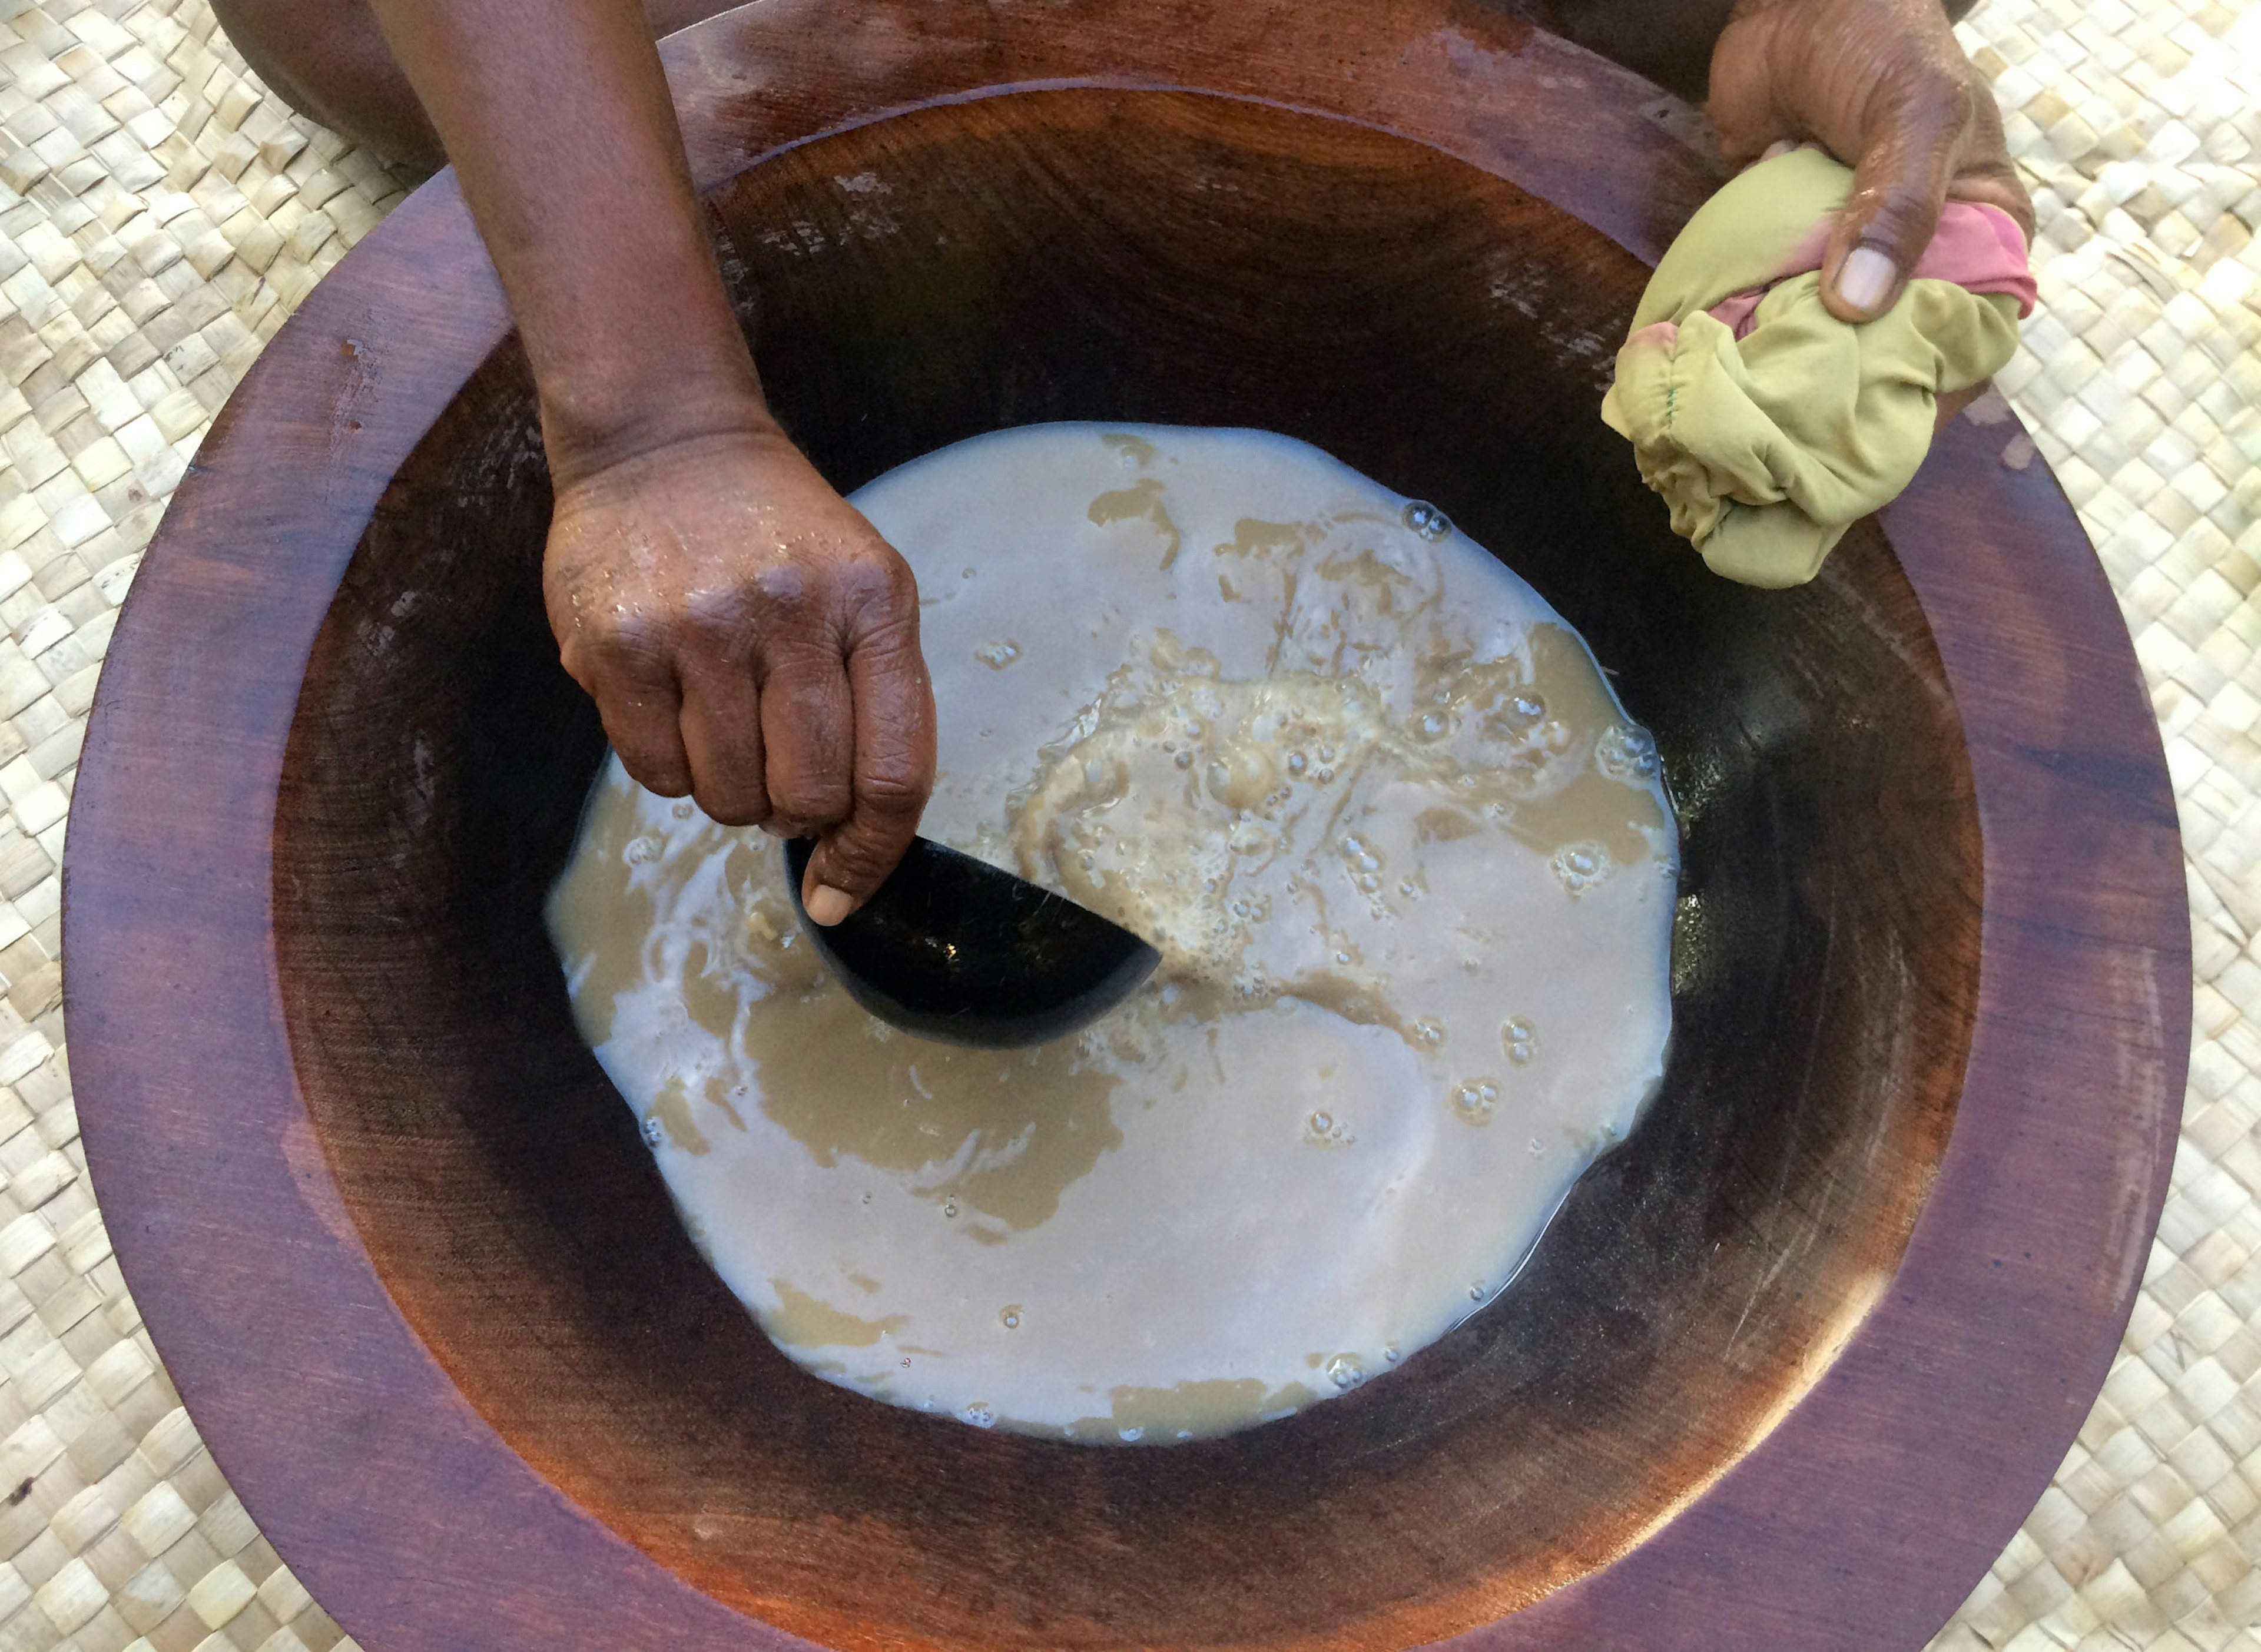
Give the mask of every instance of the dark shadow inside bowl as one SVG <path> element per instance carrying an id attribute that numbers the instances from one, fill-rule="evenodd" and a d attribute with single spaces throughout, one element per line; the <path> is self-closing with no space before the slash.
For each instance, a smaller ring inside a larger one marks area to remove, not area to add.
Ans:
<path id="1" fill-rule="evenodd" d="M 1399 1372 L 1291 1420 L 1197 1447 L 1108 1451 L 996 1435 L 868 1402 L 805 1376 L 774 1351 L 692 1250 L 624 1106 L 576 1037 L 539 911 L 604 746 L 590 706 L 558 667 L 537 585 L 549 498 L 523 357 L 508 348 L 480 369 L 384 496 L 315 645 L 294 727 L 276 829 L 275 907 L 283 995 L 304 1095 L 348 1209 L 392 1296 L 475 1408 L 564 1494 L 703 1590 L 787 1630 L 839 1646 L 1401 1646 L 1485 1622 L 1614 1557 L 1733 1463 L 1818 1376 L 1892 1273 L 1949 1134 L 1977 996 L 1979 840 L 1960 726 L 1920 610 L 1875 524 L 1856 529 L 1812 587 L 1762 593 L 1716 580 L 1675 540 L 1596 406 L 1646 270 L 1597 232 L 1503 181 L 1405 139 L 1272 107 L 1190 95 L 1054 90 L 933 108 L 815 141 L 753 167 L 716 197 L 769 393 L 798 439 L 843 490 L 922 452 L 994 427 L 1062 418 L 1255 426 L 1309 440 L 1396 490 L 1436 501 L 1578 626 L 1660 743 L 1684 833 L 1669 1074 L 1642 1128 L 1583 1180 L 1510 1291 Z"/>

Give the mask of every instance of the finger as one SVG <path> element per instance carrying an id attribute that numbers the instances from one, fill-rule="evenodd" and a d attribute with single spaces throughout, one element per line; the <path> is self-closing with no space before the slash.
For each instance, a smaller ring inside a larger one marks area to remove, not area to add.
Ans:
<path id="1" fill-rule="evenodd" d="M 936 763 L 936 718 L 930 681 L 918 645 L 915 606 L 905 614 L 888 618 L 853 639 L 846 667 L 853 700 L 854 754 L 852 804 L 845 819 L 823 837 L 812 855 L 804 881 L 803 905 L 818 922 L 835 923 L 861 905 L 884 881 L 910 845 L 933 784 Z"/>
<path id="2" fill-rule="evenodd" d="M 651 792 L 667 797 L 681 797 L 693 791 L 692 770 L 680 733 L 680 693 L 673 677 L 648 668 L 617 667 L 596 671 L 592 689 L 607 738 L 631 778 Z"/>
<path id="3" fill-rule="evenodd" d="M 683 686 L 679 732 L 691 770 L 693 797 L 707 817 L 728 826 L 762 825 L 772 814 L 766 781 L 760 700 L 749 667 L 718 664 L 687 672 Z"/>
<path id="4" fill-rule="evenodd" d="M 837 644 L 772 645 L 760 692 L 760 714 L 772 830 L 786 837 L 813 836 L 844 819 L 850 810 L 854 737 L 849 681 Z"/>
<path id="5" fill-rule="evenodd" d="M 1943 71 L 1923 74 L 1904 94 L 1883 101 L 1855 169 L 1851 196 L 1833 226 L 1824 258 L 1822 288 L 1825 305 L 1839 320 L 1855 323 L 1890 311 L 1933 235 L 1973 129 L 1974 92 L 1966 74 Z"/>
<path id="6" fill-rule="evenodd" d="M 1773 143 L 1805 135 L 1784 117 L 1774 98 L 1766 26 L 1759 18 L 1746 17 L 1730 21 L 1713 46 L 1705 111 L 1712 120 L 1724 159 L 1737 169 L 1756 161 Z"/>

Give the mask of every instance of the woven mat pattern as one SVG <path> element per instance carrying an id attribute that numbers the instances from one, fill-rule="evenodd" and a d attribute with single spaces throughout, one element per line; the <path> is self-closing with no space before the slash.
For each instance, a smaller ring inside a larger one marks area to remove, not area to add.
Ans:
<path id="1" fill-rule="evenodd" d="M 244 68 L 199 0 L 0 0 L 0 1652 L 354 1652 L 257 1532 L 198 1440 L 126 1292 L 83 1171 L 60 1013 L 58 863 L 83 722 L 118 601 L 212 413 L 299 298 L 403 194 L 406 180 L 283 107 Z M 1995 86 L 2040 210 L 2042 306 L 2001 384 L 2066 485 L 2118 590 L 2154 693 L 2182 812 L 2197 950 L 2198 1012 L 2191 1085 L 2172 1192 L 2125 1347 L 2078 1443 L 2027 1525 L 1939 1640 L 1934 1652 L 2261 1651 L 2261 0 L 1987 0 L 1963 33 Z"/>
<path id="2" fill-rule="evenodd" d="M 1965 45 L 1992 79 L 2038 212 L 2041 306 L 2025 329 L 2023 351 L 1998 380 L 2064 484 L 2117 590 L 2151 689 L 2180 809 L 2195 946 L 2196 1013 L 2190 1085 L 2169 1199 L 2121 1353 L 2076 1444 L 2025 1526 L 1934 1649 L 2261 1651 L 2261 4 L 2186 0 L 1991 0 L 1964 26 Z"/>
<path id="3" fill-rule="evenodd" d="M 99 663 L 139 558 L 214 411 L 299 298 L 404 193 L 401 182 L 335 137 L 291 116 L 247 73 L 202 0 L 0 0 L 0 1652 L 326 1652 L 351 1646 L 262 1540 L 197 1438 L 126 1292 L 83 1170 L 60 1012 L 60 860 L 73 775 Z"/>

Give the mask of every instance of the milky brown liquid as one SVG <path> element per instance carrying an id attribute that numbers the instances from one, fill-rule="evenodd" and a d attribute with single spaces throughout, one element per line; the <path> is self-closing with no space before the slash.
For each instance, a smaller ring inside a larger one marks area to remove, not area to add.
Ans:
<path id="1" fill-rule="evenodd" d="M 1387 1371 L 1497 1294 L 1583 1166 L 1627 1130 L 1662 1070 L 1675 839 L 1648 738 L 1627 722 L 1580 641 L 1532 591 L 1433 515 L 1300 443 L 1260 433 L 1059 424 L 1003 433 L 948 449 L 879 478 L 854 500 L 914 565 L 941 721 L 941 775 L 922 830 L 1062 892 L 1145 935 L 1165 963 L 1129 1003 L 1076 1037 L 1024 1052 L 970 1052 L 896 1033 L 857 1009 L 798 936 L 777 844 L 643 792 L 608 765 L 549 912 L 582 1031 L 637 1114 L 693 1239 L 781 1348 L 814 1373 L 879 1398 L 1025 1432 L 1106 1443 L 1201 1438 L 1288 1413 Z"/>

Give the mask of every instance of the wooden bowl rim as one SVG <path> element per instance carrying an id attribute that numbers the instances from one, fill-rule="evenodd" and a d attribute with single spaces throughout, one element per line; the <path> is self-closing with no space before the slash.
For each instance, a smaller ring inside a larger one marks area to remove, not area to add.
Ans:
<path id="1" fill-rule="evenodd" d="M 778 1648 L 806 1644 L 701 1595 L 543 1483 L 456 1391 L 384 1291 L 347 1214 L 297 1088 L 273 945 L 270 841 L 282 759 L 311 643 L 386 480 L 509 327 L 500 292 L 449 173 L 422 187 L 318 286 L 246 377 L 181 485 L 129 599 L 88 731 L 66 863 L 67 1020 L 86 1146 L 122 1269 L 206 1441 L 272 1541 L 324 1603 L 370 1648 Z M 1953 1138 L 1899 1269 L 1834 1364 L 1755 1448 L 1619 1561 L 1455 1644 L 1498 1648 L 1914 1646 L 1958 1604 L 2045 1486 L 2101 1383 L 2134 1301 L 2177 1139 L 2192 992 L 2176 814 L 2158 733 L 2114 595 L 2054 478 L 2003 457 L 2020 427 L 1998 406 L 1987 423 L 1957 420 L 1884 525 L 1928 618 L 1964 724 L 1985 844 L 1980 1003 Z M 766 0 L 672 37 L 664 50 L 702 186 L 822 134 L 929 104 L 1053 86 L 1193 90 L 1396 131 L 1508 179 L 1652 261 L 1718 174 L 1667 130 L 1683 108 L 1635 76 L 1463 0 L 1089 0 L 1070 30 L 1044 0 L 876 0 L 859 17 L 917 33 L 917 52 L 863 53 L 826 0 Z"/>

